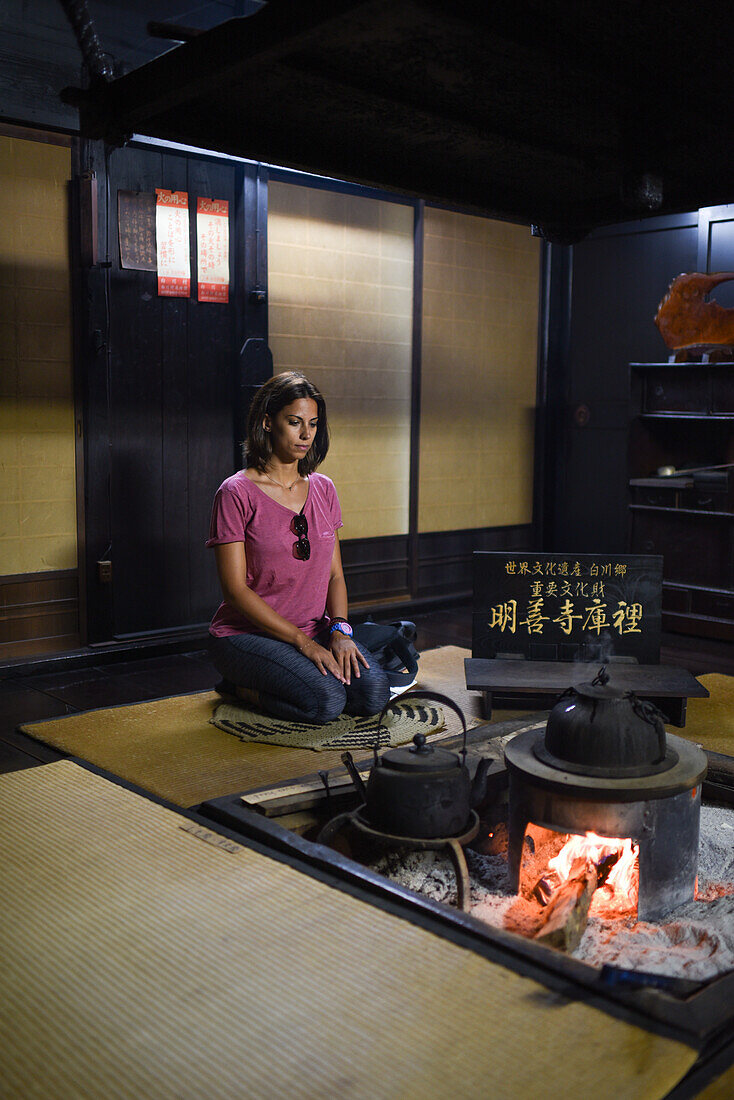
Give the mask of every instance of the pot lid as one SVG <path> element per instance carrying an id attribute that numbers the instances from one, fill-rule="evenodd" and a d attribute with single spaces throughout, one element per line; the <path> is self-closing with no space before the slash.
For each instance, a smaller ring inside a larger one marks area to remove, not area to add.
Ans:
<path id="1" fill-rule="evenodd" d="M 390 750 L 381 756 L 381 765 L 408 772 L 440 772 L 461 767 L 461 761 L 458 755 L 450 751 L 434 747 L 426 743 L 426 736 L 421 733 L 416 733 L 413 738 L 413 743 L 411 747 L 405 746 Z"/>
<path id="2" fill-rule="evenodd" d="M 573 685 L 572 691 L 576 694 L 592 699 L 615 700 L 628 700 L 634 693 L 621 690 L 611 683 L 610 675 L 605 665 L 602 665 L 593 680 Z"/>
<path id="3" fill-rule="evenodd" d="M 577 694 L 594 699 L 607 699 L 612 700 L 625 698 L 627 694 L 614 686 L 609 681 L 609 676 L 603 668 L 599 673 L 595 679 L 589 682 L 584 682 L 573 687 Z"/>
<path id="4" fill-rule="evenodd" d="M 564 693 L 550 712 L 543 741 L 534 747 L 535 755 L 546 763 L 565 771 L 598 776 L 636 777 L 653 774 L 671 768 L 678 756 L 667 747 L 662 714 L 648 701 L 638 698 L 631 692 L 621 692 L 611 686 L 606 669 L 602 668 L 593 681 L 576 686 Z"/>

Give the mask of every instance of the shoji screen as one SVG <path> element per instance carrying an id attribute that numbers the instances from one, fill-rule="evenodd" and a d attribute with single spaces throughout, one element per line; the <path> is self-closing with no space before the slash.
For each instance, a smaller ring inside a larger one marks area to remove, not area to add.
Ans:
<path id="1" fill-rule="evenodd" d="M 344 515 L 343 538 L 359 538 L 407 533 L 408 517 L 413 263 L 413 208 L 406 205 L 277 182 L 270 183 L 268 205 L 269 337 L 276 370 L 301 369 L 325 392 L 332 434 L 332 448 L 322 470 L 336 482 Z"/>
<path id="2" fill-rule="evenodd" d="M 525 524 L 532 520 L 534 421 L 536 388 L 539 275 L 539 242 L 531 236 L 529 228 L 427 207 L 425 211 L 425 231 L 419 517 L 420 532 Z"/>
<path id="3" fill-rule="evenodd" d="M 4 209 L 0 235 L 0 574 L 11 575 L 75 569 L 77 564 L 75 446 L 72 370 L 70 277 L 68 247 L 67 182 L 70 176 L 70 150 L 65 147 L 0 135 L 0 187 Z"/>

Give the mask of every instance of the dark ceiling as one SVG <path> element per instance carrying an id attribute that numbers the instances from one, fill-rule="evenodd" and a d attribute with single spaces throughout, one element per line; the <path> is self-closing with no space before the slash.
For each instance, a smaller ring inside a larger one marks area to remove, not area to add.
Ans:
<path id="1" fill-rule="evenodd" d="M 724 8 L 675 0 L 518 0 L 514 3 L 420 0 L 364 0 L 360 2 L 271 0 L 253 15 L 224 22 L 116 80 L 98 82 L 79 103 L 82 132 L 117 144 L 136 133 L 353 181 L 539 225 L 554 239 L 575 239 L 599 225 L 725 203 L 734 199 L 734 107 L 730 89 L 734 27 Z"/>

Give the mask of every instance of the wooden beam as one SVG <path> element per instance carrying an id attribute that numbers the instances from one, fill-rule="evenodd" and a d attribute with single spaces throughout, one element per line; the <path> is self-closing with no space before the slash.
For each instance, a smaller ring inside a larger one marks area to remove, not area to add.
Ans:
<path id="1" fill-rule="evenodd" d="M 411 597 L 417 597 L 419 585 L 419 534 L 418 523 L 419 501 L 421 403 L 422 353 L 423 295 L 424 225 L 425 202 L 420 201 L 415 205 L 414 221 L 413 327 L 412 334 L 411 397 L 408 546 L 409 550 L 408 581 Z"/>
<path id="2" fill-rule="evenodd" d="M 76 98 L 79 103 L 83 132 L 103 136 L 96 127 L 105 117 L 124 118 L 125 125 L 134 128 L 143 120 L 180 106 L 200 96 L 215 100 L 218 92 L 226 90 L 246 62 L 274 63 L 285 53 L 304 46 L 312 35 L 321 33 L 325 24 L 347 19 L 353 8 L 367 6 L 380 7 L 384 0 L 314 0 L 306 4 L 278 3 L 272 1 L 253 16 L 229 20 L 196 37 L 109 84 L 94 87 Z"/>

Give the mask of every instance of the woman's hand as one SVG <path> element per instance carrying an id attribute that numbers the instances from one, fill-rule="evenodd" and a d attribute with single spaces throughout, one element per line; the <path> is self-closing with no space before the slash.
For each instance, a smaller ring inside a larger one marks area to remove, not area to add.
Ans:
<path id="1" fill-rule="evenodd" d="M 336 630 L 330 635 L 330 648 L 340 668 L 342 682 L 349 685 L 353 676 L 360 678 L 360 664 L 366 668 L 370 668 L 368 663 L 351 638 Z"/>
<path id="2" fill-rule="evenodd" d="M 298 647 L 300 652 L 310 660 L 325 675 L 331 673 L 342 683 L 349 683 L 343 674 L 341 664 L 330 651 L 322 646 L 314 638 L 309 638 L 302 646 Z"/>

